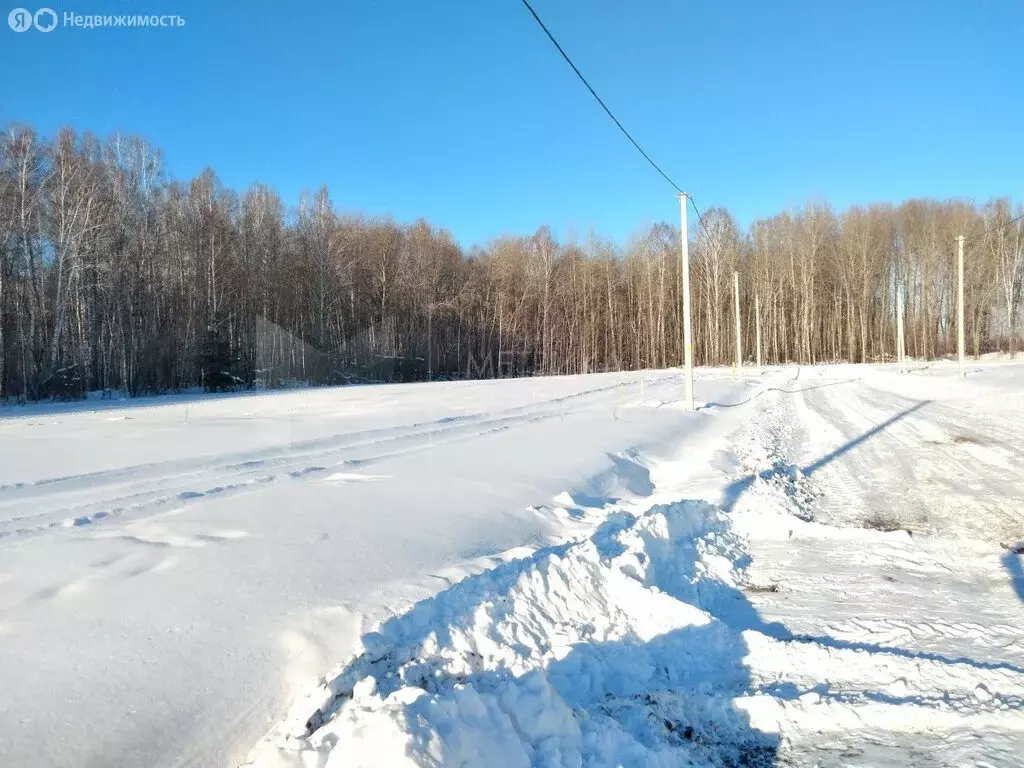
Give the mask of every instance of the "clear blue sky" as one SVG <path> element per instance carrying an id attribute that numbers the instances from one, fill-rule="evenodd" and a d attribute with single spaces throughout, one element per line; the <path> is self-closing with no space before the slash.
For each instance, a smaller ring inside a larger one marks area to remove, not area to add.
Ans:
<path id="1" fill-rule="evenodd" d="M 51 135 L 62 124 L 104 135 L 117 131 L 141 134 L 164 151 L 169 172 L 186 178 L 212 165 L 225 184 L 240 189 L 257 180 L 273 185 L 291 205 L 304 190 L 326 183 L 337 206 L 409 220 L 422 216 L 470 245 L 504 232 L 531 233 L 540 223 L 584 235 L 592 228 L 620 240 L 641 225 L 677 217 L 673 192 L 623 138 L 562 61 L 518 0 L 342 0 L 331 2 L 81 0 L 51 5 L 59 14 L 180 13 L 187 25 L 170 29 L 56 29 L 53 33 L 0 31 L 0 121 L 24 121 Z M 658 163 L 703 206 L 727 206 L 743 223 L 824 196 L 835 205 L 912 197 L 1024 195 L 1024 3 L 1019 0 L 747 0 L 534 0 L 534 6 L 601 95 Z"/>

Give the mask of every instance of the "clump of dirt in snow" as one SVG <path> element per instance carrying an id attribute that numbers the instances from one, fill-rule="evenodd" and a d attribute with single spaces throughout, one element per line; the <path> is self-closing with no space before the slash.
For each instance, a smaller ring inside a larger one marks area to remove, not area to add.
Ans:
<path id="1" fill-rule="evenodd" d="M 900 531 L 905 531 L 912 536 L 912 530 L 907 527 L 904 523 L 895 517 L 879 513 L 874 513 L 865 518 L 862 522 L 862 527 L 888 533 Z"/>

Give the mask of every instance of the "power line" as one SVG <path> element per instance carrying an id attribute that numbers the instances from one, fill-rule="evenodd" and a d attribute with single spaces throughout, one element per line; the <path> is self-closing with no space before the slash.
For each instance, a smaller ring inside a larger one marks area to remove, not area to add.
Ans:
<path id="1" fill-rule="evenodd" d="M 1004 222 L 1004 223 L 992 229 L 986 229 L 969 237 L 965 237 L 965 243 L 981 238 L 993 233 L 1001 230 L 1019 221 L 1024 220 L 1024 214 L 1022 214 Z"/>
<path id="2" fill-rule="evenodd" d="M 619 129 L 644 158 L 679 194 L 686 196 L 697 217 L 699 226 L 710 236 L 702 215 L 696 205 L 692 196 L 688 194 L 665 173 L 631 135 L 617 118 L 580 71 L 536 12 L 528 0 L 522 0 L 523 4 L 572 70 Z"/>
<path id="3" fill-rule="evenodd" d="M 699 210 L 696 205 L 694 200 L 692 196 L 687 195 L 689 201 L 697 217 L 700 226 L 710 238 L 711 235 L 706 226 L 703 218 Z"/>
<path id="4" fill-rule="evenodd" d="M 681 188 L 659 167 L 631 135 L 616 117 L 579 70 L 527 0 L 522 0 L 522 2 L 552 43 L 580 80 L 620 130 L 632 144 L 655 170 L 680 194 L 685 194 Z"/>
<path id="5" fill-rule="evenodd" d="M 695 203 L 694 199 L 672 180 L 639 144 L 627 130 L 590 84 L 579 69 L 571 59 L 534 9 L 528 0 L 520 0 L 565 61 L 609 117 L 635 148 L 654 169 L 680 194 L 685 194 L 698 219 L 699 226 L 710 236 L 702 215 Z M 1024 213 L 1007 221 L 994 231 L 997 231 L 1024 219 Z M 964 239 L 969 242 L 979 237 L 984 237 L 993 231 L 988 230 Z"/>
<path id="6" fill-rule="evenodd" d="M 1004 229 L 1020 221 L 1024 220 L 1024 213 L 1005 221 L 1000 225 L 992 229 L 987 229 L 964 238 L 965 246 L 974 241 Z M 698 219 L 700 227 L 710 236 L 710 231 L 708 230 L 703 218 L 692 197 L 688 195 L 688 199 Z"/>

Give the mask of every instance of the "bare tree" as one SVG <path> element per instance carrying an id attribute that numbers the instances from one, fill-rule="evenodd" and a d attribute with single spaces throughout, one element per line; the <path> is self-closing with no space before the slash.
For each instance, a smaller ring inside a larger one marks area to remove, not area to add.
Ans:
<path id="1" fill-rule="evenodd" d="M 527 237 L 504 236 L 464 252 L 449 233 L 421 220 L 408 224 L 336 211 L 325 187 L 302 197 L 293 212 L 266 185 L 254 185 L 240 196 L 220 183 L 212 169 L 188 180 L 167 180 L 159 152 L 138 138 L 116 135 L 106 142 L 65 129 L 49 142 L 29 128 L 12 124 L 0 134 L 0 398 L 78 397 L 87 390 L 120 388 L 137 394 L 206 384 L 210 388 L 454 377 L 578 373 L 674 365 L 682 357 L 678 229 L 660 223 L 638 232 L 623 246 L 592 233 L 584 243 L 558 241 L 548 226 Z M 984 203 L 920 200 L 852 208 L 837 215 L 822 201 L 755 223 L 744 233 L 725 209 L 708 210 L 692 233 L 695 344 L 699 363 L 729 364 L 732 354 L 731 274 L 740 271 L 743 312 L 749 319 L 755 294 L 761 303 L 765 361 L 881 360 L 895 350 L 895 301 L 904 302 L 908 352 L 923 357 L 951 354 L 955 347 L 955 235 L 967 235 L 967 329 L 973 354 L 1002 347 L 1015 354 L 1024 277 L 1024 225 L 1009 199 Z M 743 321 L 744 348 L 753 349 L 753 323 Z"/>

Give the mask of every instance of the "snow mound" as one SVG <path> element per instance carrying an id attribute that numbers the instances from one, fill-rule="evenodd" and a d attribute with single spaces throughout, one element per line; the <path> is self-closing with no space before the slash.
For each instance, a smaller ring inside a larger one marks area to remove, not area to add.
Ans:
<path id="1" fill-rule="evenodd" d="M 639 516 L 615 512 L 588 539 L 544 550 L 466 579 L 362 636 L 362 652 L 336 672 L 310 703 L 308 720 L 287 725 L 258 750 L 255 765 L 395 765 L 590 766 L 710 764 L 717 765 L 770 765 L 779 739 L 774 731 L 753 729 L 747 712 L 732 701 L 751 691 L 744 638 L 711 615 L 724 600 L 733 613 L 745 599 L 738 588 L 745 558 L 721 508 L 704 502 L 688 500 L 654 507 Z"/>

